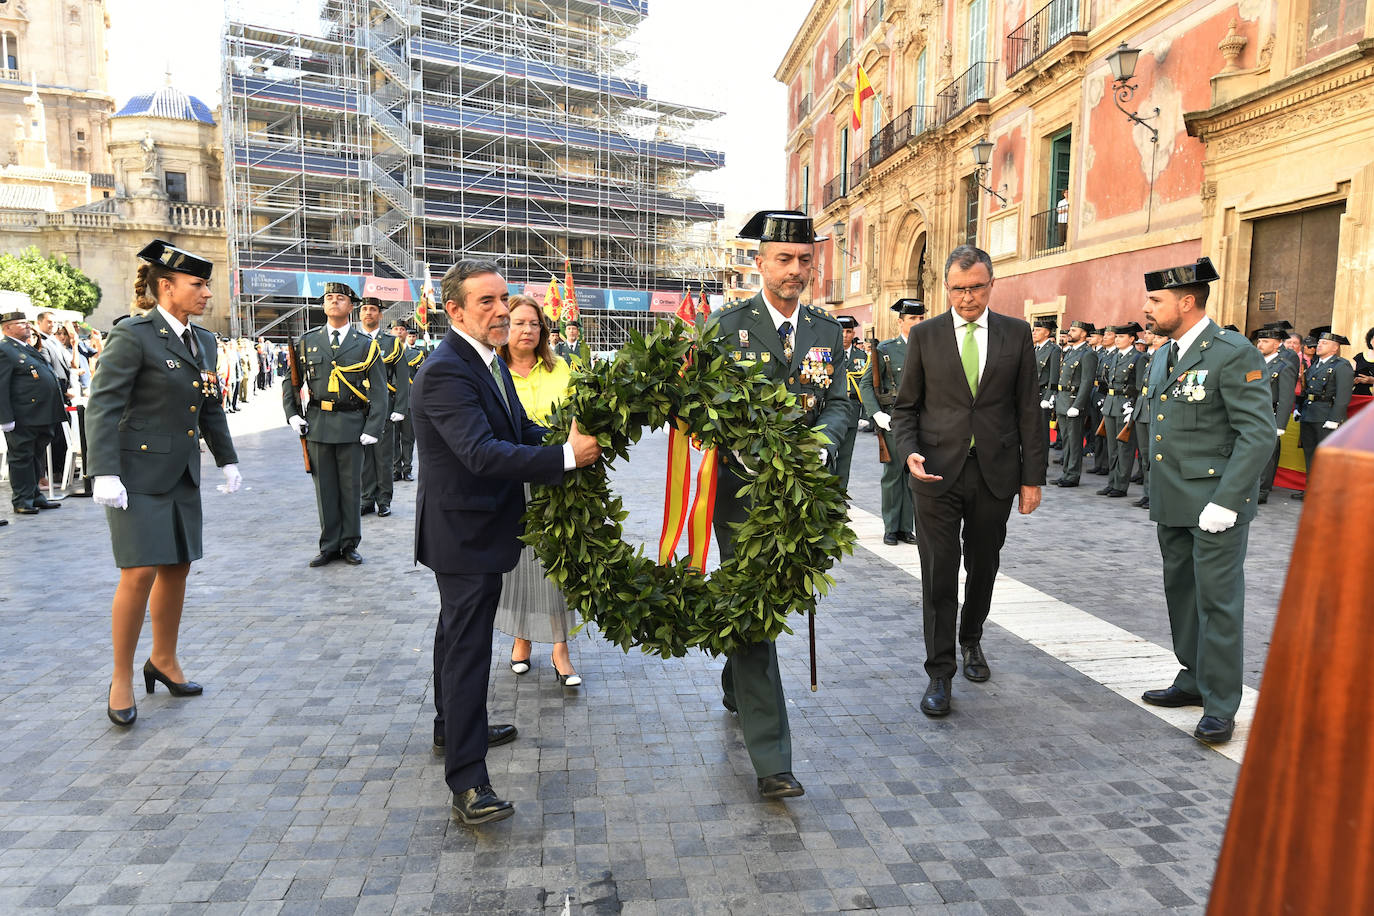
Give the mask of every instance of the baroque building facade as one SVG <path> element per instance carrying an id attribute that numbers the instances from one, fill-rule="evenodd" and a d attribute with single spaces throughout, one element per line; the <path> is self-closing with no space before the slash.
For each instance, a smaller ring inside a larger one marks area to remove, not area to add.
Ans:
<path id="1" fill-rule="evenodd" d="M 788 87 L 788 203 L 813 215 L 834 236 L 821 252 L 817 299 L 888 334 L 892 299 L 914 295 L 943 310 L 940 275 L 947 252 L 966 241 L 990 251 L 998 279 L 994 308 L 1026 318 L 1048 315 L 1111 324 L 1141 319 L 1143 271 L 1211 256 L 1222 274 L 1210 314 L 1247 330 L 1284 318 L 1301 330 L 1328 323 L 1355 341 L 1374 321 L 1369 295 L 1374 146 L 1374 6 L 1350 0 L 1249 0 L 1148 3 L 1106 0 L 876 0 L 865 7 L 846 0 L 815 0 L 775 75 Z M 1140 54 L 1130 79 L 1115 81 L 1107 59 L 1123 44 Z M 860 67 L 876 92 L 853 121 L 853 98 Z"/>

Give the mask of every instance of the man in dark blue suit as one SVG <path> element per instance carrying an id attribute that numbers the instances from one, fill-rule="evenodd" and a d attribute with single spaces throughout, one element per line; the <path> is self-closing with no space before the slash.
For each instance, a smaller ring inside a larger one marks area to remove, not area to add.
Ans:
<path id="1" fill-rule="evenodd" d="M 442 601 L 434 645 L 435 721 L 434 746 L 445 755 L 445 779 L 453 793 L 452 812 L 468 825 L 509 818 L 514 807 L 493 792 L 485 762 L 487 747 L 515 739 L 514 725 L 488 726 L 486 703 L 494 619 L 504 574 L 514 567 L 520 554 L 525 482 L 557 484 L 567 470 L 592 464 L 601 454 L 594 437 L 580 433 L 574 421 L 566 445 L 542 446 L 546 430 L 526 417 L 508 371 L 495 352 L 509 339 L 508 286 L 492 262 L 465 260 L 454 265 L 443 277 L 441 291 L 452 328 L 418 371 L 411 392 L 411 413 L 421 472 L 417 492 L 415 561 L 433 569 Z"/>

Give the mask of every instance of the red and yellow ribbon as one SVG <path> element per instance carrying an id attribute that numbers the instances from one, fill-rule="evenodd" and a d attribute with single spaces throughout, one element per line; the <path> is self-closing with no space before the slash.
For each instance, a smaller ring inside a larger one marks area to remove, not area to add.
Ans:
<path id="1" fill-rule="evenodd" d="M 667 477 L 665 487 L 664 522 L 660 538 L 658 565 L 666 565 L 671 562 L 681 538 L 684 527 L 688 529 L 690 566 L 704 573 L 709 549 L 717 481 L 718 461 L 715 447 L 704 450 L 697 476 L 695 500 L 691 494 L 691 458 L 692 438 L 684 422 L 678 420 L 669 435 Z"/>

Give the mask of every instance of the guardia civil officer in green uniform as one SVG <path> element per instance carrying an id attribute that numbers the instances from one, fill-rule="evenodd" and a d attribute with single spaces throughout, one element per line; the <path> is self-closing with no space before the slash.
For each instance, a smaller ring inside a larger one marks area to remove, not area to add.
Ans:
<path id="1" fill-rule="evenodd" d="M 1062 455 L 1062 474 L 1055 484 L 1061 487 L 1077 487 L 1080 482 L 1084 451 L 1084 425 L 1089 415 L 1089 406 L 1094 393 L 1097 365 L 1097 355 L 1087 342 L 1088 334 L 1095 329 L 1090 321 L 1076 320 L 1069 327 L 1069 345 L 1063 354 L 1055 395 L 1055 409 L 1058 419 L 1058 431 L 1065 444 Z"/>
<path id="2" fill-rule="evenodd" d="M 1148 509 L 1150 505 L 1149 488 L 1151 459 L 1150 444 L 1153 440 L 1150 428 L 1151 413 L 1147 410 L 1139 409 L 1132 414 L 1135 421 L 1135 439 L 1139 455 L 1141 480 L 1144 494 L 1131 504 L 1136 507 Z M 1136 383 L 1140 390 L 1140 396 L 1137 405 L 1143 405 L 1150 394 L 1149 381 L 1155 355 L 1168 342 L 1168 338 L 1161 334 L 1156 334 L 1147 327 L 1142 333 L 1148 349 L 1137 364 Z"/>
<path id="3" fill-rule="evenodd" d="M 1150 518 L 1156 522 L 1174 650 L 1181 668 L 1170 687 L 1144 692 L 1144 702 L 1166 707 L 1202 706 L 1203 713 L 1193 736 L 1208 743 L 1229 741 L 1242 692 L 1242 646 L 1245 586 L 1243 566 L 1250 523 L 1256 512 L 1260 476 L 1272 451 L 1274 422 L 1263 358 L 1242 334 L 1225 331 L 1205 314 L 1210 282 L 1220 278 L 1205 256 L 1193 264 L 1147 273 L 1145 314 L 1154 331 L 1172 339 L 1154 358 L 1145 408 L 1151 412 Z"/>
<path id="4" fill-rule="evenodd" d="M 878 368 L 879 384 L 875 389 L 872 368 L 860 379 L 860 390 L 864 404 L 878 429 L 878 436 L 890 435 L 891 424 L 890 411 L 896 400 L 906 356 L 909 333 L 925 316 L 925 305 L 917 299 L 901 298 L 890 307 L 898 316 L 898 335 L 877 343 L 873 357 Z M 899 457 L 891 456 L 892 460 L 883 465 L 880 484 L 885 545 L 892 546 L 898 543 L 916 544 L 914 498 L 906 465 Z"/>
<path id="5" fill-rule="evenodd" d="M 1140 390 L 1136 382 L 1137 368 L 1142 356 L 1135 348 L 1136 334 L 1143 330 L 1138 323 L 1133 322 L 1113 328 L 1116 346 L 1106 378 L 1108 385 L 1102 411 L 1106 428 L 1105 435 L 1109 458 L 1109 478 L 1107 486 L 1097 491 L 1097 495 L 1119 498 L 1127 495 L 1135 454 L 1135 442 L 1133 430 L 1127 434 L 1126 442 L 1117 439 L 1131 422 Z"/>
<path id="6" fill-rule="evenodd" d="M 356 548 L 361 540 L 361 479 L 364 447 L 376 444 L 383 432 L 388 410 L 385 368 L 378 343 L 349 322 L 358 296 L 347 283 L 327 282 L 323 299 L 327 323 L 306 332 L 296 343 L 298 360 L 309 397 L 304 407 L 289 378 L 283 380 L 283 404 L 288 423 L 307 440 L 321 529 L 319 554 L 308 563 L 315 568 L 339 559 L 353 566 L 364 562 Z"/>
<path id="7" fill-rule="evenodd" d="M 142 671 L 148 694 L 159 681 L 176 697 L 201 694 L 203 687 L 186 679 L 177 657 L 179 627 L 190 564 L 202 556 L 201 459 L 199 440 L 203 438 L 224 475 L 223 492 L 236 492 L 242 483 L 216 376 L 217 346 L 212 332 L 192 325 L 191 317 L 204 314 L 211 294 L 212 263 L 157 239 L 137 253 L 141 261 L 135 285 L 134 307 L 148 312 L 116 323 L 106 341 L 93 377 L 86 418 L 87 444 L 95 503 L 105 506 L 115 563 L 122 570 L 112 603 L 113 673 L 106 714 L 117 726 L 131 726 L 137 714 L 132 685 L 134 656 L 146 611 L 152 620 L 152 649 Z"/>
<path id="8" fill-rule="evenodd" d="M 1302 398 L 1299 404 L 1300 423 L 1299 432 L 1309 480 L 1313 472 L 1317 448 L 1347 417 L 1348 406 L 1353 392 L 1354 369 L 1350 362 L 1339 355 L 1340 347 L 1351 343 L 1344 336 L 1332 333 L 1329 327 L 1313 329 L 1316 351 L 1314 359 L 1303 375 Z M 1293 493 L 1292 498 L 1303 499 L 1303 490 Z"/>
<path id="9" fill-rule="evenodd" d="M 846 378 L 838 363 L 843 344 L 841 325 L 822 310 L 798 303 L 810 279 L 816 241 L 811 219 L 796 211 L 764 211 L 753 216 L 738 236 L 760 241 L 756 262 L 763 281 L 763 290 L 747 301 L 722 308 L 717 317 L 714 332 L 739 359 L 756 362 L 768 378 L 787 387 L 805 412 L 804 422 L 827 437 L 826 463 L 832 465 L 851 423 L 854 407 L 846 392 Z M 805 791 L 792 771 L 790 730 L 774 643 L 757 643 L 728 656 L 722 674 L 723 704 L 737 715 L 758 780 L 759 791 L 766 799 L 799 796 Z M 743 522 L 750 506 L 735 495 L 744 484 L 744 472 L 723 455 L 715 502 L 714 528 L 722 560 L 734 555 L 730 524 Z"/>
<path id="10" fill-rule="evenodd" d="M 393 423 L 394 431 L 393 481 L 413 481 L 414 435 L 408 405 L 402 420 Z M 392 327 L 392 334 L 405 345 L 403 358 L 407 376 L 405 403 L 409 404 L 409 393 L 415 375 L 425 356 L 425 351 L 416 345 L 416 334 L 405 327 L 404 322 L 396 321 Z"/>
<path id="11" fill-rule="evenodd" d="M 1097 365 L 1094 395 L 1090 401 L 1091 410 L 1085 429 L 1092 443 L 1091 453 L 1093 457 L 1091 473 L 1102 477 L 1109 474 L 1110 453 L 1105 432 L 1098 435 L 1097 430 L 1105 427 L 1103 409 L 1106 398 L 1110 373 L 1116 357 L 1115 340 L 1115 330 L 1112 325 L 1098 330 L 1099 344 L 1096 349 Z"/>
<path id="12" fill-rule="evenodd" d="M 1276 437 L 1270 459 L 1261 478 L 1258 504 L 1266 504 L 1273 486 L 1281 451 L 1281 441 L 1292 415 L 1296 400 L 1295 390 L 1297 375 L 1293 362 L 1280 355 L 1288 352 L 1283 345 L 1288 336 L 1286 329 L 1266 326 L 1257 332 L 1255 345 L 1265 362 L 1265 373 L 1270 386 L 1270 396 L 1273 409 Z"/>
<path id="13" fill-rule="evenodd" d="M 405 348 L 403 341 L 384 331 L 381 324 L 382 308 L 380 300 L 366 296 L 359 307 L 359 324 L 362 332 L 377 342 L 385 369 L 388 411 L 382 434 L 377 444 L 363 447 L 362 495 L 361 513 L 366 516 L 375 510 L 378 517 L 390 516 L 393 491 L 393 466 L 396 434 L 395 425 L 404 420 L 409 410 L 409 380 L 404 358 Z"/>
<path id="14" fill-rule="evenodd" d="M 846 380 L 846 390 L 854 408 L 850 423 L 838 453 L 836 468 L 841 485 L 847 493 L 854 448 L 856 442 L 860 411 L 860 397 L 859 386 L 862 373 L 868 364 L 867 354 L 855 342 L 859 326 L 857 320 L 850 316 L 835 316 L 843 332 L 843 352 L 836 357 L 837 373 L 843 372 Z"/>
<path id="15" fill-rule="evenodd" d="M 1040 407 L 1042 411 L 1046 461 L 1048 469 L 1050 441 L 1050 425 L 1053 414 L 1055 391 L 1063 355 L 1054 338 L 1058 320 L 1052 317 L 1037 318 L 1032 325 L 1032 341 L 1034 346 L 1038 370 L 1038 381 L 1040 392 Z"/>
<path id="16" fill-rule="evenodd" d="M 62 382 L 40 351 L 29 345 L 30 326 L 25 313 L 16 311 L 0 315 L 0 428 L 5 435 L 13 511 L 21 515 L 36 515 L 40 510 L 61 508 L 61 502 L 48 500 L 38 487 L 40 462 L 58 426 L 66 417 Z"/>

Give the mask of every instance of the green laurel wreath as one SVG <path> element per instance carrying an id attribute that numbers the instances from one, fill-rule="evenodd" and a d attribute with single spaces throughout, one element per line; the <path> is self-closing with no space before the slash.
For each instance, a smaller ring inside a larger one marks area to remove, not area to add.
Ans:
<path id="1" fill-rule="evenodd" d="M 602 445 L 603 461 L 570 473 L 560 486 L 535 486 L 525 519 L 524 541 L 532 546 L 571 607 L 626 652 L 637 645 L 644 653 L 677 658 L 696 647 L 716 656 L 790 632 L 788 614 L 809 612 L 834 582 L 827 572 L 842 553 L 852 553 L 856 537 L 847 524 L 847 507 L 836 477 L 821 464 L 819 447 L 826 439 L 805 425 L 794 395 L 764 377 L 757 367 L 735 361 L 708 325 L 699 339 L 691 326 L 678 319 L 661 321 L 646 336 L 635 333 L 613 361 L 589 363 L 574 373 L 571 395 L 550 418 L 549 444 L 565 442 L 572 417 Z M 697 573 L 684 556 L 665 566 L 623 541 L 621 523 L 628 515 L 608 485 L 607 464 L 627 455 L 646 429 L 658 429 L 679 417 L 704 445 L 735 456 L 754 472 L 742 490 L 753 506 L 734 534 L 735 554 L 707 577 Z"/>

